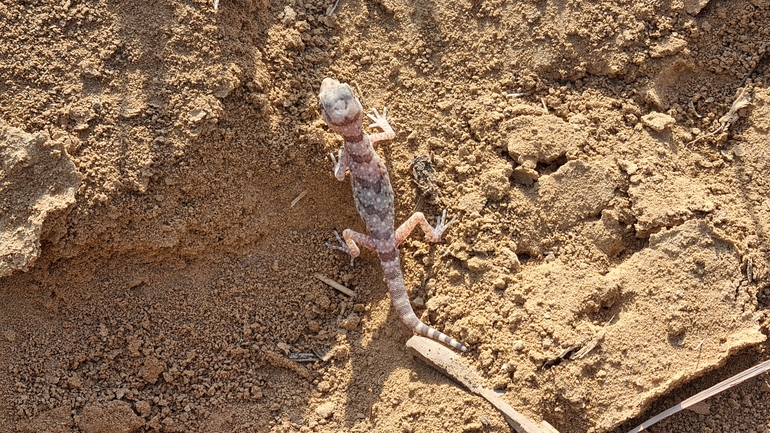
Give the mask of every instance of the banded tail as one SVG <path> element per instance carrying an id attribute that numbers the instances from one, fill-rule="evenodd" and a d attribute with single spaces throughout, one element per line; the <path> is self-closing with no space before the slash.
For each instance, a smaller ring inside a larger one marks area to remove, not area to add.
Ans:
<path id="1" fill-rule="evenodd" d="M 468 350 L 465 345 L 449 336 L 425 324 L 417 317 L 412 308 L 408 297 L 397 251 L 394 245 L 395 257 L 391 257 L 386 261 L 382 254 L 380 256 L 385 274 L 386 281 L 392 300 L 394 306 L 399 316 L 406 325 L 416 333 L 440 342 L 464 352 Z"/>

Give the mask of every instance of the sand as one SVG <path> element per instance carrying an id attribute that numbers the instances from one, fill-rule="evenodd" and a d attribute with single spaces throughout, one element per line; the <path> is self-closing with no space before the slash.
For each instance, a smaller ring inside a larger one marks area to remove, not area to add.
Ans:
<path id="1" fill-rule="evenodd" d="M 77 1 L 0 4 L 0 378 L 0 425 L 22 432 L 510 432 L 494 407 L 412 357 L 404 345 L 411 333 L 393 312 L 376 255 L 365 251 L 352 268 L 344 255 L 326 247 L 336 229 L 365 230 L 352 202 L 349 182 L 334 179 L 328 154 L 342 143 L 323 123 L 315 100 L 322 78 L 329 76 L 352 84 L 366 109 L 387 107 L 397 139 L 377 145 L 394 181 L 398 222 L 419 210 L 432 220 L 445 209 L 458 217 L 442 244 L 431 245 L 415 232 L 400 249 L 413 307 L 423 321 L 469 345 L 465 359 L 513 407 L 536 422 L 545 420 L 561 432 L 622 432 L 680 400 L 770 356 L 767 341 L 770 300 L 770 54 L 770 2 L 701 0 L 616 2 L 342 0 L 330 16 L 331 1 L 222 0 L 215 12 L 212 1 Z M 761 376 L 708 402 L 711 408 L 682 412 L 652 429 L 659 432 L 770 432 L 770 384 Z M 319 281 L 313 274 L 323 274 L 356 291 L 350 298 Z M 326 360 L 299 364 L 290 355 L 318 353 Z"/>

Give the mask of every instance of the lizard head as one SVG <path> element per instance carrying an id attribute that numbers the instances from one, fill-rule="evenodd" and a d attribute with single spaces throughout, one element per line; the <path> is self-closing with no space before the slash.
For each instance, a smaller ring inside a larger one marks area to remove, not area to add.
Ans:
<path id="1" fill-rule="evenodd" d="M 330 128 L 338 132 L 343 132 L 344 129 L 351 128 L 360 132 L 363 108 L 358 100 L 355 96 L 351 87 L 346 83 L 342 83 L 331 78 L 325 78 L 322 82 L 319 95 L 319 103 L 323 118 Z"/>

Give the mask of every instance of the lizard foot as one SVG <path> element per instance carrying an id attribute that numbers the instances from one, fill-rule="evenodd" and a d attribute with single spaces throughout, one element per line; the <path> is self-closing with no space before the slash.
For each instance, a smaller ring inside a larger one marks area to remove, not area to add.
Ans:
<path id="1" fill-rule="evenodd" d="M 354 257 L 353 253 L 346 243 L 341 237 L 338 232 L 334 230 L 335 237 L 336 237 L 339 244 L 340 245 L 336 245 L 326 242 L 325 243 L 326 246 L 346 253 L 351 256 L 350 261 L 351 268 L 354 264 Z"/>
<path id="2" fill-rule="evenodd" d="M 335 153 L 331 152 L 329 154 L 334 166 L 333 168 L 333 172 L 336 178 L 340 180 L 344 180 L 344 172 L 348 169 L 343 167 L 343 150 L 341 147 L 336 158 L 334 154 Z M 339 172 L 342 171 L 342 173 Z"/>
<path id="3" fill-rule="evenodd" d="M 445 231 L 456 219 L 458 215 L 454 215 L 448 222 L 447 219 L 447 210 L 445 209 L 440 216 L 437 217 L 436 225 L 434 229 L 433 227 L 434 242 L 440 242 L 442 236 Z"/>
<path id="4" fill-rule="evenodd" d="M 369 125 L 370 128 L 374 127 L 378 127 L 384 131 L 390 129 L 390 125 L 388 123 L 386 118 L 387 114 L 387 108 L 383 106 L 383 111 L 381 115 L 376 108 L 372 109 L 375 114 L 366 114 L 374 123 Z"/>

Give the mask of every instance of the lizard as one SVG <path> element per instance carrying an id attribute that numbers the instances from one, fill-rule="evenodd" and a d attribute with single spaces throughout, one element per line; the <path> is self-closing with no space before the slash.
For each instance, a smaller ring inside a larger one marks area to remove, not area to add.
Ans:
<path id="1" fill-rule="evenodd" d="M 318 98 L 322 117 L 332 131 L 342 136 L 344 143 L 335 157 L 334 153 L 329 153 L 333 164 L 333 173 L 337 180 L 344 181 L 349 170 L 355 205 L 367 228 L 369 235 L 348 229 L 344 230 L 341 238 L 338 232 L 334 232 L 339 245 L 325 244 L 330 247 L 350 254 L 351 262 L 360 255 L 359 245 L 375 251 L 380 259 L 386 282 L 394 307 L 402 321 L 414 332 L 440 342 L 464 352 L 468 350 L 466 346 L 453 338 L 423 323 L 414 312 L 407 294 L 399 256 L 398 247 L 418 225 L 429 241 L 435 243 L 440 242 L 444 232 L 455 220 L 457 215 L 447 222 L 446 209 L 437 219 L 436 226 L 432 227 L 422 212 L 416 212 L 399 227 L 394 230 L 394 193 L 386 166 L 374 149 L 373 143 L 395 138 L 395 133 L 387 120 L 387 109 L 383 108 L 382 115 L 374 108 L 372 114 L 366 114 L 373 122 L 369 128 L 378 127 L 382 132 L 367 135 L 362 128 L 363 107 L 350 86 L 331 78 L 325 78 L 322 82 Z"/>

